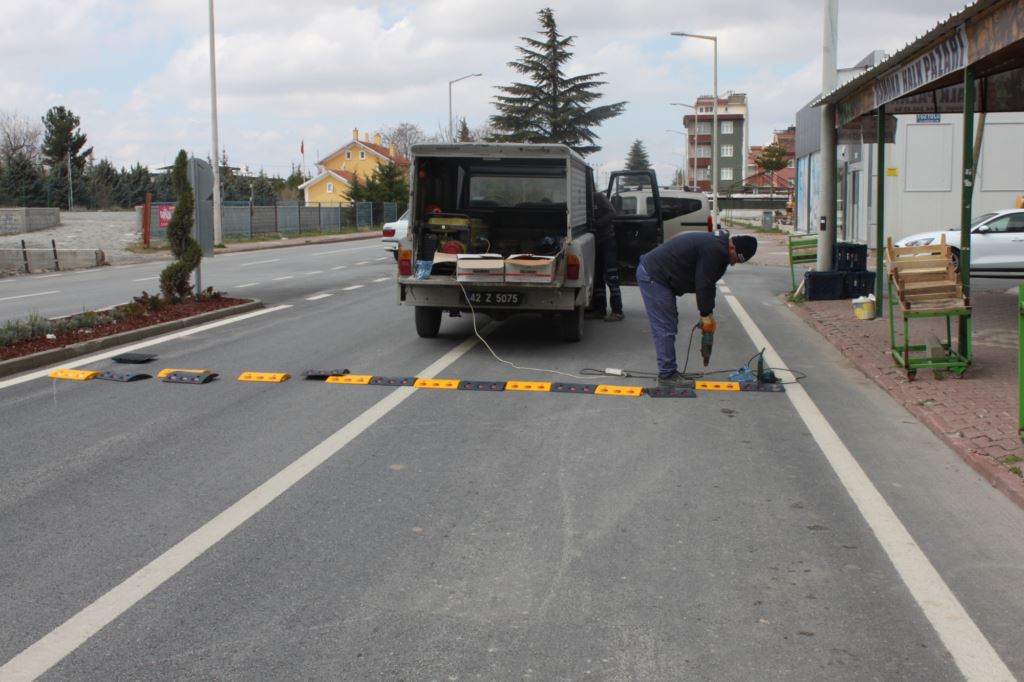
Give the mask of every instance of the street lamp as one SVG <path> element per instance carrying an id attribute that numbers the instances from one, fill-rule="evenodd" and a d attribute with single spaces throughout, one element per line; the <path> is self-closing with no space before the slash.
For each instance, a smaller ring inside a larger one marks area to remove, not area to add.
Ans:
<path id="1" fill-rule="evenodd" d="M 719 178 L 718 163 L 719 150 L 718 145 L 718 108 L 717 65 L 717 36 L 693 34 L 682 32 L 671 32 L 673 36 L 710 40 L 713 44 L 713 95 L 714 99 L 713 112 L 712 155 L 712 172 L 713 218 L 715 229 L 719 228 L 719 213 L 718 182 Z"/>
<path id="2" fill-rule="evenodd" d="M 218 134 L 215 40 L 213 0 L 209 0 L 208 6 L 209 18 L 209 42 L 211 106 L 211 120 L 213 153 L 212 157 L 213 173 L 213 238 L 214 244 L 221 244 L 223 240 L 222 231 L 221 202 L 220 174 L 219 169 L 220 158 Z"/>
<path id="3" fill-rule="evenodd" d="M 686 132 L 672 129 L 666 129 L 666 132 L 678 134 L 682 135 L 688 139 L 688 135 Z M 684 171 L 685 169 L 685 164 L 684 166 Z"/>
<path id="4" fill-rule="evenodd" d="M 449 107 L 448 111 L 449 127 L 449 142 L 454 142 L 454 130 L 452 116 L 452 85 L 455 83 L 468 78 L 482 76 L 482 73 L 474 73 L 449 81 Z"/>
<path id="5" fill-rule="evenodd" d="M 692 186 L 696 189 L 698 187 L 697 182 L 697 145 L 696 130 L 699 117 L 696 106 L 684 103 L 672 102 L 669 105 L 687 107 L 695 111 L 693 142 L 693 153 L 691 157 L 693 169 L 693 173 L 691 179 Z M 687 151 L 688 155 L 690 151 L 688 143 Z"/>

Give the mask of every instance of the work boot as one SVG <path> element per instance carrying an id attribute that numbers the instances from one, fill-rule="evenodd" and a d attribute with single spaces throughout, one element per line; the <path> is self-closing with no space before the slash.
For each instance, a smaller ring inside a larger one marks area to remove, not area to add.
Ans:
<path id="1" fill-rule="evenodd" d="M 624 312 L 612 312 L 603 318 L 605 322 L 609 322 L 622 321 L 624 318 Z"/>
<path id="2" fill-rule="evenodd" d="M 660 388 L 694 388 L 694 381 L 686 378 L 682 374 L 677 371 L 673 371 L 673 373 L 665 377 L 659 376 L 657 380 L 657 386 Z"/>

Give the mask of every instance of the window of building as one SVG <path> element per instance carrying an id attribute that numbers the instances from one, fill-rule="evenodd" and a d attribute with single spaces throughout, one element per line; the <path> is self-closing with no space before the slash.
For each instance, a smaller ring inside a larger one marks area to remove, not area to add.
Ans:
<path id="1" fill-rule="evenodd" d="M 351 160 L 352 158 L 352 152 L 350 151 L 346 151 L 345 153 L 345 157 L 347 160 Z"/>
<path id="2" fill-rule="evenodd" d="M 702 168 L 698 168 L 697 177 L 698 180 L 710 180 L 711 178 L 710 173 L 710 169 L 706 167 Z"/>
<path id="3" fill-rule="evenodd" d="M 722 168 L 720 173 L 721 177 L 721 180 L 726 180 L 731 181 L 733 178 L 733 168 Z"/>
<path id="4" fill-rule="evenodd" d="M 326 189 L 327 193 L 334 193 L 334 184 L 329 182 L 328 184 L 327 182 Z"/>
<path id="5" fill-rule="evenodd" d="M 706 135 L 712 133 L 712 126 L 711 122 L 697 122 L 697 135 Z"/>
<path id="6" fill-rule="evenodd" d="M 364 151 L 360 151 L 359 155 L 359 159 L 363 161 L 366 157 L 366 152 Z"/>
<path id="7" fill-rule="evenodd" d="M 733 121 L 721 121 L 720 124 L 720 134 L 733 134 Z"/>
<path id="8" fill-rule="evenodd" d="M 734 146 L 730 144 L 721 145 L 721 152 L 720 156 L 723 158 L 732 158 L 734 151 Z"/>
<path id="9" fill-rule="evenodd" d="M 711 154 L 711 147 L 708 145 L 699 145 L 697 148 L 697 158 L 710 158 Z"/>

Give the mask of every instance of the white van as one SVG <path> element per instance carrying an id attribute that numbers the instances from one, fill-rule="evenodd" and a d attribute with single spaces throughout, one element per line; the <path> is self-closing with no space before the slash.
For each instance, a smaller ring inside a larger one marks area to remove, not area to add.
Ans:
<path id="1" fill-rule="evenodd" d="M 660 201 L 665 241 L 681 233 L 691 231 L 711 231 L 711 219 L 710 202 L 706 194 L 668 188 L 659 188 Z M 641 190 L 623 192 L 612 197 L 612 202 L 619 214 L 624 216 L 637 215 L 651 215 L 654 211 L 654 202 L 652 194 L 649 190 Z"/>

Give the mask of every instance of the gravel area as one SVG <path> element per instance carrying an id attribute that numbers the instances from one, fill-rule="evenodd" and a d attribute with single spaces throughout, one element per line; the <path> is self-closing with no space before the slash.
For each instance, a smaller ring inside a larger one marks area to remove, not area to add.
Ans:
<path id="1" fill-rule="evenodd" d="M 123 211 L 73 212 L 61 211 L 61 225 L 55 228 L 13 235 L 0 236 L 0 249 L 19 249 L 23 239 L 28 247 L 51 248 L 51 240 L 55 240 L 58 249 L 99 249 L 103 251 L 109 263 L 116 265 L 139 262 L 167 257 L 166 252 L 159 254 L 137 254 L 129 251 L 127 247 L 141 243 L 141 231 L 136 224 L 136 211 Z"/>

